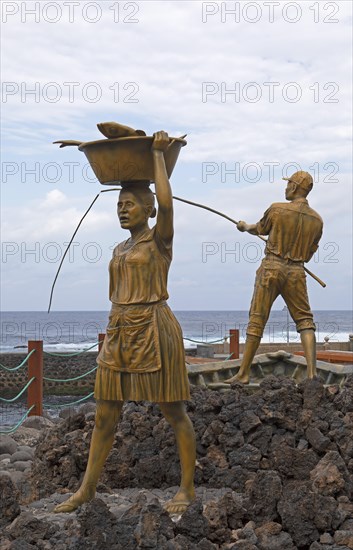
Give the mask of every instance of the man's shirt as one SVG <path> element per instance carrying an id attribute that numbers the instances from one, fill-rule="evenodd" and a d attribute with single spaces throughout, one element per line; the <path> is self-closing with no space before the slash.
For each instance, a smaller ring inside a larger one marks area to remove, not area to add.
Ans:
<path id="1" fill-rule="evenodd" d="M 266 254 L 272 253 L 286 259 L 297 261 L 308 262 L 311 258 L 317 249 L 319 241 L 322 235 L 323 223 L 322 219 L 318 213 L 309 206 L 307 199 L 303 198 L 299 198 L 287 203 L 273 203 L 266 211 L 263 217 L 256 225 L 256 230 L 259 235 L 268 235 L 267 245 L 265 250 Z"/>

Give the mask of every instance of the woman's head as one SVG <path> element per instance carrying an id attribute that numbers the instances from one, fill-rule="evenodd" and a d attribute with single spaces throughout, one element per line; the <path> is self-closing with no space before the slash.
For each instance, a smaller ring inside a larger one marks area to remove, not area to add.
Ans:
<path id="1" fill-rule="evenodd" d="M 128 229 L 133 226 L 140 225 L 147 222 L 148 218 L 152 218 L 156 216 L 155 201 L 154 196 L 148 185 L 138 184 L 131 184 L 133 185 L 124 186 L 120 192 L 118 203 L 118 215 L 122 227 Z"/>

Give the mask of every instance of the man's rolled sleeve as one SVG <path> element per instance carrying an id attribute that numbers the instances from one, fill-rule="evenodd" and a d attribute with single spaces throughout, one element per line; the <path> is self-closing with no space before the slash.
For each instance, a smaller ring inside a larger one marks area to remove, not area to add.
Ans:
<path id="1" fill-rule="evenodd" d="M 266 210 L 266 211 L 260 221 L 255 224 L 256 226 L 256 230 L 258 235 L 268 235 L 270 232 L 272 223 L 271 218 L 271 207 Z"/>

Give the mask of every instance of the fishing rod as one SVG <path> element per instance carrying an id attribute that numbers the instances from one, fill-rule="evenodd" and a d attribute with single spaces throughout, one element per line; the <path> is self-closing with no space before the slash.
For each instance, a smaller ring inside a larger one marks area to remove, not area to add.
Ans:
<path id="1" fill-rule="evenodd" d="M 93 200 L 88 208 L 80 220 L 66 248 L 60 263 L 53 282 L 51 289 L 49 303 L 47 312 L 49 313 L 51 307 L 54 289 L 57 280 L 62 266 L 65 258 L 74 239 L 83 221 L 97 200 L 101 193 L 113 191 L 119 191 L 122 189 L 118 187 L 117 188 L 107 189 L 100 191 Z M 173 195 L 172 198 L 175 200 L 209 211 L 226 219 L 237 226 L 238 222 L 232 218 L 223 213 L 205 205 L 181 198 Z M 317 276 L 304 266 L 305 272 L 318 282 L 321 286 L 325 288 L 326 284 Z M 260 235 L 255 235 L 259 238 L 265 243 L 268 241 Z"/>
<path id="2" fill-rule="evenodd" d="M 223 213 L 204 205 L 187 200 L 179 197 L 173 196 L 173 199 L 175 199 L 200 208 L 207 210 L 220 216 L 237 225 L 238 221 L 235 220 L 224 214 Z M 325 288 L 326 287 L 326 283 L 325 283 L 317 276 L 307 268 L 304 265 L 304 268 L 305 272 L 318 282 L 321 286 Z M 266 243 L 268 241 L 263 236 L 259 235 L 254 235 L 256 236 L 264 242 Z"/>

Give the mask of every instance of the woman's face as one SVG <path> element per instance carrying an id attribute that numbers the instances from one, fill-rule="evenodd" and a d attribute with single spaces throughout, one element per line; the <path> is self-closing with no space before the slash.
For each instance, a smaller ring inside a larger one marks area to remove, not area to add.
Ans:
<path id="1" fill-rule="evenodd" d="M 132 192 L 126 191 L 122 191 L 119 196 L 117 207 L 117 211 L 121 227 L 124 229 L 130 229 L 145 225 L 147 222 L 148 217 L 145 208 L 138 200 Z"/>

